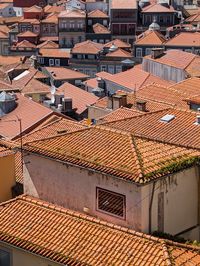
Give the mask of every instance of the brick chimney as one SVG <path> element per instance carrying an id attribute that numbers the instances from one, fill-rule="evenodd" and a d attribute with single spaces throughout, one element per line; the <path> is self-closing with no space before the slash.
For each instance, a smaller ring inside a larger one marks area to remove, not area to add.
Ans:
<path id="1" fill-rule="evenodd" d="M 146 103 L 148 102 L 141 100 L 137 100 L 136 103 L 136 107 L 139 111 L 146 112 L 147 111 L 146 107 Z"/>
<path id="2" fill-rule="evenodd" d="M 151 58 L 154 59 L 162 57 L 164 54 L 164 48 L 153 48 L 151 51 Z"/>

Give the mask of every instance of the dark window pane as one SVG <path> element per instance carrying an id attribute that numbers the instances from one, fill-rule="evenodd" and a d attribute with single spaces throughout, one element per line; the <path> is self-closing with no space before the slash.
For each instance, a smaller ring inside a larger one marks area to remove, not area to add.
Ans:
<path id="1" fill-rule="evenodd" d="M 6 251 L 0 249 L 0 266 L 10 266 L 10 253 Z"/>

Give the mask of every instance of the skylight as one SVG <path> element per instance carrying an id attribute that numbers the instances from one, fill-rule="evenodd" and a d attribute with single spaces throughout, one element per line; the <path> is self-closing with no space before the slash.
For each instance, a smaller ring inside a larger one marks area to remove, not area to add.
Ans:
<path id="1" fill-rule="evenodd" d="M 171 121 L 175 118 L 175 115 L 170 115 L 168 114 L 164 116 L 159 120 L 162 122 L 167 122 L 167 123 Z"/>

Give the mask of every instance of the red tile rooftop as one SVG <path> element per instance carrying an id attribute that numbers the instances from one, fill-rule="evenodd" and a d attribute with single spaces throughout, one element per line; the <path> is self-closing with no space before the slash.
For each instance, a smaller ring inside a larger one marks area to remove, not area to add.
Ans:
<path id="1" fill-rule="evenodd" d="M 130 132 L 118 130 L 109 126 L 103 126 L 101 125 L 58 136 L 32 142 L 28 142 L 23 145 L 24 151 L 33 153 L 37 156 L 46 156 L 52 159 L 61 161 L 67 164 L 72 164 L 82 168 L 82 167 L 115 177 L 121 178 L 128 181 L 140 184 L 143 184 L 172 173 L 179 171 L 185 164 L 180 162 L 191 162 L 190 166 L 199 158 L 200 150 L 191 149 L 177 145 L 169 144 L 163 141 L 137 136 Z M 175 162 L 177 167 L 170 168 L 167 166 L 174 164 Z M 122 162 L 126 162 L 125 166 Z"/>
<path id="2" fill-rule="evenodd" d="M 112 0 L 111 5 L 111 9 L 137 9 L 137 1 L 133 0 Z"/>
<path id="3" fill-rule="evenodd" d="M 85 111 L 87 110 L 87 106 L 92 104 L 96 102 L 99 99 L 95 95 L 77 87 L 67 82 L 65 83 L 57 89 L 56 94 L 64 94 L 65 98 L 66 97 L 72 98 L 72 107 L 76 109 L 76 113 L 81 114 Z"/>
<path id="4" fill-rule="evenodd" d="M 98 43 L 90 41 L 91 40 L 89 40 L 79 43 L 75 44 L 71 51 L 72 54 L 86 54 L 84 53 L 91 54 L 98 54 L 103 48 L 103 44 Z"/>
<path id="5" fill-rule="evenodd" d="M 187 266 L 191 265 L 195 266 L 199 265 L 200 257 L 198 247 L 181 244 L 166 240 L 160 239 L 100 220 L 72 210 L 62 208 L 62 207 L 29 196 L 23 195 L 0 205 L 0 240 L 4 243 L 31 253 L 48 259 L 53 262 L 71 266 L 86 265 L 94 266 L 101 265 L 111 265 L 115 262 L 115 266 L 128 265 L 162 266 L 173 265 L 179 266 L 183 265 Z M 27 227 L 29 233 L 25 232 Z M 17 221 L 13 218 L 17 216 Z"/>
<path id="6" fill-rule="evenodd" d="M 80 72 L 66 68 L 62 67 L 45 67 L 45 68 L 49 73 L 53 75 L 53 79 L 56 80 L 65 80 L 82 79 L 86 79 L 90 76 L 88 76 Z"/>
<path id="7" fill-rule="evenodd" d="M 53 113 L 53 111 L 27 98 L 19 94 L 17 94 L 17 106 L 14 110 L 7 114 L 1 117 L 0 124 L 0 135 L 4 137 L 9 139 L 13 139 L 19 135 L 20 133 L 20 126 L 18 120 L 18 118 L 20 118 L 22 122 L 22 132 L 27 132 L 34 128 L 39 122 L 45 119 Z"/>

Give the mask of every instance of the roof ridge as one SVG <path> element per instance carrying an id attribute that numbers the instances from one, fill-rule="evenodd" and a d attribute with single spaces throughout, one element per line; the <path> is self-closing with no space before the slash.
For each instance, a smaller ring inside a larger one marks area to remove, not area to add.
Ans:
<path id="1" fill-rule="evenodd" d="M 130 137 L 131 146 L 133 153 L 136 153 L 136 158 L 138 159 L 136 159 L 139 165 L 139 167 L 140 173 L 138 175 L 139 179 L 139 183 L 140 181 L 144 182 L 144 169 L 142 154 L 140 152 L 139 148 L 137 147 L 137 143 L 135 139 L 135 137 L 133 133 L 131 133 L 129 139 Z M 142 178 L 143 180 L 141 180 Z"/>

